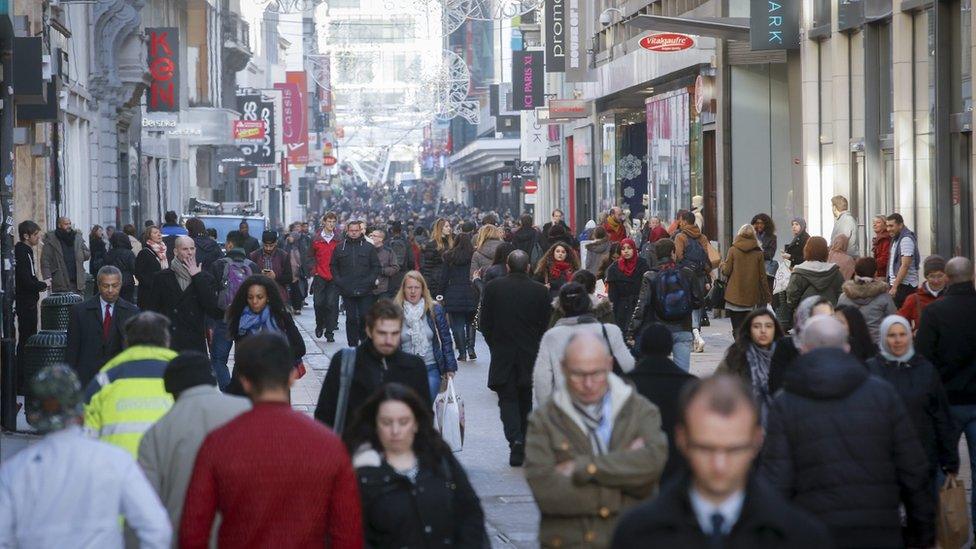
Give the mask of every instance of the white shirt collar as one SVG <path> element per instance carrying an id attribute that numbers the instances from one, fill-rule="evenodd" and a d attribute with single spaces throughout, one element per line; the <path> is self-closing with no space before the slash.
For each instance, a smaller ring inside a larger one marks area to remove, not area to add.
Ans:
<path id="1" fill-rule="evenodd" d="M 717 513 L 723 516 L 722 528 L 723 534 L 727 535 L 738 520 L 742 510 L 746 491 L 740 490 L 731 495 L 723 502 L 717 505 L 702 497 L 695 488 L 691 487 L 689 491 L 690 502 L 703 533 L 710 535 L 713 529 L 712 522 L 712 516 Z"/>
<path id="2" fill-rule="evenodd" d="M 110 309 L 110 311 L 114 316 L 114 310 L 117 303 L 107 303 L 100 295 L 99 299 L 100 303 L 100 314 L 103 315 L 107 305 Z"/>

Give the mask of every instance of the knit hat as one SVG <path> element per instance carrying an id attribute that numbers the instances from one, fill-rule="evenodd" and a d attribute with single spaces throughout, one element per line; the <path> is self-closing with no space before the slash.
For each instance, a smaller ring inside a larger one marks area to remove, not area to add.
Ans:
<path id="1" fill-rule="evenodd" d="M 193 350 L 182 353 L 170 361 L 163 375 L 164 389 L 176 398 L 184 391 L 192 387 L 203 385 L 216 386 L 217 382 L 212 371 L 210 359 L 204 354 Z"/>
<path id="2" fill-rule="evenodd" d="M 76 373 L 66 364 L 56 364 L 41 369 L 30 381 L 30 394 L 34 397 L 27 400 L 26 414 L 28 423 L 43 433 L 61 430 L 69 426 L 73 421 L 84 416 L 83 397 L 79 380 Z"/>
<path id="3" fill-rule="evenodd" d="M 923 276 L 927 276 L 932 272 L 940 271 L 944 272 L 946 267 L 946 260 L 942 257 L 938 255 L 930 255 L 923 261 Z"/>
<path id="4" fill-rule="evenodd" d="M 671 332 L 662 324 L 658 323 L 653 323 L 644 329 L 640 337 L 640 354 L 643 356 L 666 356 L 670 355 L 673 349 L 673 340 Z"/>
<path id="5" fill-rule="evenodd" d="M 263 232 L 262 237 L 262 243 L 272 243 L 277 242 L 278 238 L 277 232 L 268 230 Z"/>

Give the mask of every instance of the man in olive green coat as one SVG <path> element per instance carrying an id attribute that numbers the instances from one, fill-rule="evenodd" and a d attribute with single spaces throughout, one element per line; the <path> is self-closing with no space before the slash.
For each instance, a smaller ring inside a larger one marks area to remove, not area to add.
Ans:
<path id="1" fill-rule="evenodd" d="M 659 410 L 612 372 L 613 358 L 601 336 L 582 332 L 569 341 L 562 364 L 565 385 L 556 389 L 551 399 L 533 412 L 529 422 L 525 465 L 526 477 L 541 512 L 539 539 L 542 547 L 605 547 L 609 545 L 616 522 L 622 513 L 652 494 L 656 489 L 667 458 L 667 439 L 662 430 Z"/>

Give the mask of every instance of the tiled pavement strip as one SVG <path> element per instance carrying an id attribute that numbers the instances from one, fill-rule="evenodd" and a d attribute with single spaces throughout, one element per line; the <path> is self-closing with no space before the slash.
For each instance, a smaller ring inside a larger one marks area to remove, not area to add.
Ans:
<path id="1" fill-rule="evenodd" d="M 464 449 L 458 455 L 482 501 L 489 535 L 494 547 L 534 548 L 538 546 L 537 535 L 539 514 L 521 470 L 508 466 L 508 447 L 503 435 L 495 394 L 486 387 L 490 354 L 479 333 L 477 343 L 478 360 L 460 363 L 456 387 L 465 404 L 466 428 Z M 345 336 L 343 330 L 344 317 L 340 317 L 340 330 L 336 335 L 336 344 L 314 339 L 314 316 L 310 308 L 306 308 L 303 315 L 295 317 L 306 342 L 307 352 L 305 363 L 309 373 L 292 387 L 292 404 L 295 409 L 310 414 L 314 412 L 320 387 L 332 355 L 345 345 Z M 692 355 L 692 371 L 697 375 L 707 375 L 714 371 L 732 340 L 728 320 L 716 319 L 704 332 L 707 352 Z M 31 438 L 23 435 L 5 433 L 0 436 L 0 458 L 5 458 L 30 443 Z M 961 476 L 969 489 L 970 477 L 965 444 L 960 445 L 962 465 Z M 26 428 L 22 412 L 18 423 Z"/>

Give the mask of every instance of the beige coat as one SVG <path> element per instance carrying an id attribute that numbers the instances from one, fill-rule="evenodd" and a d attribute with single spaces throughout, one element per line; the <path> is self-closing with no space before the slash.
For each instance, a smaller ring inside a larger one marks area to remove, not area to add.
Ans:
<path id="1" fill-rule="evenodd" d="M 755 237 L 749 238 L 737 236 L 730 249 L 726 260 L 721 266 L 721 273 L 728 278 L 725 299 L 727 303 L 743 307 L 753 307 L 770 302 L 771 295 L 765 270 L 765 266 L 763 253 Z"/>
<path id="2" fill-rule="evenodd" d="M 46 232 L 44 236 L 40 262 L 42 275 L 44 280 L 51 279 L 52 292 L 75 292 L 84 294 L 86 284 L 87 274 L 84 264 L 90 257 L 90 252 L 84 238 L 79 231 L 75 230 L 74 250 L 75 254 L 75 264 L 77 272 L 76 283 L 72 288 L 61 244 L 56 235 L 54 230 Z"/>
<path id="3" fill-rule="evenodd" d="M 539 539 L 542 547 L 607 547 L 610 543 L 614 527 L 621 514 L 655 492 L 668 455 L 667 439 L 662 430 L 659 410 L 619 377 L 611 374 L 609 379 L 613 425 L 608 454 L 600 456 L 594 455 L 582 420 L 574 408 L 564 384 L 548 402 L 533 411 L 530 418 L 526 442 L 525 474 L 541 513 Z M 555 465 L 572 459 L 575 467 L 570 478 L 556 472 Z M 634 450 L 628 449 L 638 438 L 643 439 L 644 447 Z"/>

